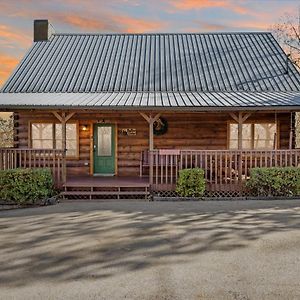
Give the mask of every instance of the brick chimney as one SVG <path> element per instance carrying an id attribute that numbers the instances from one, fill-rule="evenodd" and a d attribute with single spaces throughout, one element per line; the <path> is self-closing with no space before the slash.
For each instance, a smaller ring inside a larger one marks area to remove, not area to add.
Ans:
<path id="1" fill-rule="evenodd" d="M 34 42 L 43 41 L 48 41 L 52 35 L 55 31 L 53 27 L 49 21 L 47 20 L 34 20 Z"/>

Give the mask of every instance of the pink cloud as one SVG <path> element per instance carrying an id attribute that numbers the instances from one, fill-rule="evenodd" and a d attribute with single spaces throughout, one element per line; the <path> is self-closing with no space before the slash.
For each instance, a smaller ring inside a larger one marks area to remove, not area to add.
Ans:
<path id="1" fill-rule="evenodd" d="M 237 19 L 236 21 L 232 21 L 222 24 L 203 21 L 195 22 L 196 26 L 193 27 L 188 29 L 189 31 L 196 32 L 225 31 L 242 31 L 246 30 L 259 31 L 268 31 L 270 26 L 267 22 L 259 21 L 252 22 L 248 20 L 238 21 Z"/>
<path id="2" fill-rule="evenodd" d="M 11 55 L 16 50 L 24 50 L 29 47 L 32 41 L 32 37 L 27 35 L 23 32 L 19 31 L 14 28 L 1 24 L 0 25 L 0 47 L 1 51 L 0 56 L 0 85 L 2 85 L 16 66 L 19 61 L 19 59 Z"/>
<path id="3" fill-rule="evenodd" d="M 196 9 L 217 8 L 224 8 L 229 9 L 237 13 L 241 14 L 245 14 L 249 12 L 249 10 L 245 7 L 239 4 L 242 1 L 221 0 L 170 0 L 170 4 L 175 8 L 179 10 L 191 10 Z"/>
<path id="4" fill-rule="evenodd" d="M 105 16 L 96 18 L 89 16 L 90 17 L 85 17 L 79 14 L 73 14 L 53 14 L 51 17 L 52 20 L 57 20 L 64 23 L 86 30 L 91 31 L 107 31 L 116 32 L 120 31 L 127 32 L 141 32 L 139 33 L 147 32 L 151 32 L 160 29 L 164 27 L 164 22 L 156 21 L 152 20 L 150 21 L 142 19 L 131 17 L 124 15 L 115 15 L 105 14 Z"/>
<path id="5" fill-rule="evenodd" d="M 7 80 L 9 76 L 18 63 L 19 61 L 20 60 L 16 58 L 5 54 L 0 54 L 0 66 L 1 64 L 0 73 L 0 86 Z"/>
<path id="6" fill-rule="evenodd" d="M 152 32 L 157 30 L 161 30 L 164 26 L 164 24 L 165 23 L 152 20 L 150 21 L 124 16 L 120 16 L 112 18 L 117 22 L 124 28 L 126 32 L 130 33 L 131 32 L 141 32 L 139 33 L 148 32 Z"/>
<path id="7" fill-rule="evenodd" d="M 0 24 L 0 46 L 3 46 L 11 44 L 19 44 L 19 46 L 23 47 L 27 47 L 30 45 L 31 41 L 31 37 L 25 34 L 24 32 L 18 31 L 11 27 L 9 27 L 5 25 Z"/>

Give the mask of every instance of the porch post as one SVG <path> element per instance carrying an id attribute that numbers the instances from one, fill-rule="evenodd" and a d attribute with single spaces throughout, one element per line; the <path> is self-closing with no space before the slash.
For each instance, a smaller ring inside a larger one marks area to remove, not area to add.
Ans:
<path id="1" fill-rule="evenodd" d="M 243 113 L 239 112 L 238 117 L 238 150 L 241 150 L 242 148 L 242 129 L 243 121 L 242 114 Z"/>
<path id="2" fill-rule="evenodd" d="M 149 171 L 150 185 L 154 184 L 153 183 L 153 154 L 154 146 L 153 129 L 153 124 L 154 122 L 152 117 L 150 113 L 149 122 L 149 153 L 150 157 L 149 158 Z"/>
<path id="3" fill-rule="evenodd" d="M 251 115 L 251 113 L 248 113 L 244 115 L 242 114 L 244 113 L 240 112 L 239 111 L 238 116 L 236 114 L 232 113 L 230 113 L 230 115 L 238 124 L 238 167 L 238 180 L 241 185 L 242 178 L 243 168 L 242 150 L 243 146 L 242 144 L 243 138 L 243 124 Z M 246 170 L 245 170 L 246 172 L 248 171 Z"/>
<path id="4" fill-rule="evenodd" d="M 152 117 L 150 113 L 149 122 L 149 150 L 152 151 L 154 150 L 154 145 L 153 130 L 153 126 L 154 122 Z"/>
<path id="5" fill-rule="evenodd" d="M 66 114 L 64 111 L 62 114 L 61 126 L 62 124 L 62 141 L 63 157 L 62 174 L 63 179 L 63 183 L 66 183 L 66 153 L 67 149 L 66 142 Z"/>
<path id="6" fill-rule="evenodd" d="M 159 118 L 161 114 L 159 113 L 152 117 L 152 116 L 151 112 L 149 116 L 148 117 L 145 113 L 141 112 L 140 111 L 140 115 L 148 122 L 149 126 L 149 177 L 150 185 L 154 184 L 153 183 L 153 158 L 154 142 L 153 125 Z"/>
<path id="7" fill-rule="evenodd" d="M 159 118 L 161 114 L 159 113 L 152 117 L 152 116 L 151 112 L 149 116 L 148 116 L 144 113 L 140 112 L 140 115 L 148 122 L 149 126 L 149 151 L 153 151 L 154 149 L 154 143 L 153 126 L 154 122 L 156 122 Z"/>
<path id="8" fill-rule="evenodd" d="M 242 138 L 243 134 L 242 130 L 243 124 L 242 114 L 243 113 L 239 112 L 238 117 L 238 148 L 239 152 L 238 163 L 238 180 L 240 184 L 242 180 L 242 156 L 241 152 L 242 148 Z"/>
<path id="9" fill-rule="evenodd" d="M 293 147 L 293 142 L 294 132 L 295 120 L 293 112 L 291 112 L 290 117 L 290 125 L 289 140 L 289 149 L 290 151 Z"/>
<path id="10" fill-rule="evenodd" d="M 62 163 L 62 179 L 64 184 L 66 181 L 67 170 L 66 169 L 66 153 L 67 149 L 66 138 L 66 123 L 74 116 L 75 112 L 74 112 L 67 114 L 65 113 L 67 112 L 62 112 L 61 115 L 57 112 L 53 111 L 55 112 L 52 112 L 54 115 L 60 122 L 62 126 L 62 148 L 63 152 Z"/>

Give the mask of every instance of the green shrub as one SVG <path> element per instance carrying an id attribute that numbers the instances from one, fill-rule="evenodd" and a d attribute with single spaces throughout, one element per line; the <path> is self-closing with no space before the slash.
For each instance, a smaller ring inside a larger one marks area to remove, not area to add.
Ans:
<path id="1" fill-rule="evenodd" d="M 180 196 L 185 197 L 199 197 L 203 196 L 205 191 L 205 187 L 204 170 L 199 168 L 195 168 L 191 169 L 184 169 L 179 171 L 179 177 L 177 183 L 176 191 Z"/>
<path id="2" fill-rule="evenodd" d="M 300 195 L 300 168 L 292 167 L 272 167 L 268 168 L 254 168 L 250 170 L 250 179 L 247 181 L 246 186 L 247 190 L 254 196 L 293 196 Z"/>
<path id="3" fill-rule="evenodd" d="M 8 202 L 12 202 L 21 205 L 33 204 L 40 200 L 50 197 L 54 194 L 53 184 L 53 180 L 51 170 L 46 168 L 38 168 L 34 169 L 20 169 L 6 170 L 0 171 L 0 199 Z"/>

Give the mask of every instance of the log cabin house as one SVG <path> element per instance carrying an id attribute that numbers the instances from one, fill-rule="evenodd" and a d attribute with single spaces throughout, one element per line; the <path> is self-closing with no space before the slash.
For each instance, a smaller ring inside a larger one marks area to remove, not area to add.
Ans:
<path id="1" fill-rule="evenodd" d="M 198 167 L 204 168 L 207 185 L 207 193 L 222 195 L 239 195 L 242 191 L 242 184 L 249 176 L 250 168 L 260 166 L 298 166 L 300 161 L 300 150 L 295 149 L 295 113 L 300 107 L 300 74 L 271 34 L 267 32 L 160 34 L 56 34 L 48 20 L 35 20 L 34 25 L 34 43 L 3 87 L 0 94 L 0 110 L 14 112 L 15 131 L 14 148 L 0 150 L 0 168 L 33 167 L 51 167 L 57 185 L 64 187 L 64 196 L 76 196 L 85 195 L 91 198 L 112 195 L 121 196 L 145 195 L 152 193 L 169 194 L 173 192 L 180 169 Z"/>

